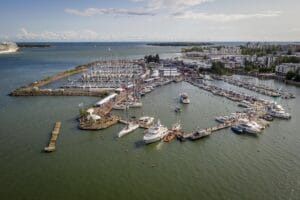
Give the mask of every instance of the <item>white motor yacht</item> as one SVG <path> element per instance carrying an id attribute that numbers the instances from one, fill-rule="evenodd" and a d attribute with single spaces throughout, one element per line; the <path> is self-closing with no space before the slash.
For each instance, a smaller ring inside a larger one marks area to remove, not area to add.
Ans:
<path id="1" fill-rule="evenodd" d="M 257 129 L 260 130 L 264 129 L 262 128 L 264 127 L 258 124 L 258 123 L 254 121 L 249 121 L 248 119 L 242 118 L 244 119 L 240 119 L 239 122 L 248 124 L 248 125 L 252 126 Z"/>
<path id="2" fill-rule="evenodd" d="M 153 117 L 145 116 L 142 117 L 138 119 L 140 120 L 138 122 L 140 126 L 145 128 L 153 125 L 154 119 Z"/>
<path id="3" fill-rule="evenodd" d="M 158 119 L 157 123 L 150 127 L 145 135 L 144 134 L 143 141 L 147 144 L 148 144 L 156 142 L 161 140 L 162 139 L 169 133 L 168 128 L 162 125 L 161 124 L 159 120 Z"/>
<path id="4" fill-rule="evenodd" d="M 261 130 L 260 129 L 256 127 L 252 124 L 248 122 L 241 122 L 237 127 L 241 129 L 245 132 L 252 134 L 256 134 L 261 132 Z"/>
<path id="5" fill-rule="evenodd" d="M 275 117 L 285 119 L 289 119 L 291 118 L 291 114 L 287 113 L 285 113 L 285 112 L 281 110 L 276 110 L 272 109 L 268 111 L 268 114 L 272 116 L 273 117 Z"/>

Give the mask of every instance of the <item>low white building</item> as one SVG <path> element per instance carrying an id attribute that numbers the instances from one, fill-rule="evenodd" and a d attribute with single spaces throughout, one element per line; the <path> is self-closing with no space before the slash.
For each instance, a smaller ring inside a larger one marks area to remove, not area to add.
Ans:
<path id="1" fill-rule="evenodd" d="M 160 77 L 159 76 L 159 70 L 155 69 L 156 70 L 153 70 L 151 77 L 154 78 Z"/>
<path id="2" fill-rule="evenodd" d="M 182 75 L 178 72 L 177 68 L 173 67 L 174 68 L 170 67 L 165 67 L 160 70 L 162 73 L 164 77 L 174 77 Z"/>
<path id="3" fill-rule="evenodd" d="M 102 118 L 98 115 L 94 114 L 89 114 L 87 117 L 88 120 L 92 120 L 96 121 L 101 119 Z"/>

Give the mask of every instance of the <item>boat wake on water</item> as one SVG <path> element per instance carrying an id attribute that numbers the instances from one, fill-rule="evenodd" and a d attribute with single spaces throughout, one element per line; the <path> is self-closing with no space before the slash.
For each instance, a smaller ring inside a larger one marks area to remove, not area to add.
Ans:
<path id="1" fill-rule="evenodd" d="M 162 147 L 164 142 L 162 141 L 160 141 L 156 146 L 157 151 L 158 150 L 161 150 Z"/>

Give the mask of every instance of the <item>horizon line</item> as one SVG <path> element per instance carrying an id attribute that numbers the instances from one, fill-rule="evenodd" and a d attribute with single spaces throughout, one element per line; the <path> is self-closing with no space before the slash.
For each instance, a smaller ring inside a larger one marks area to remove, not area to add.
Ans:
<path id="1" fill-rule="evenodd" d="M 298 41 L 278 40 L 273 40 L 275 41 L 269 40 L 271 41 L 256 40 L 250 41 L 252 40 L 228 40 L 224 41 L 220 40 L 212 41 L 179 41 L 181 40 L 175 41 L 137 41 L 139 40 L 133 41 L 129 41 L 131 40 L 126 41 L 126 40 L 121 41 L 115 40 L 117 41 L 13 41 L 16 43 L 34 43 L 32 42 L 39 43 L 212 43 L 225 42 L 223 43 L 229 42 L 233 42 L 237 43 L 239 42 L 246 43 L 250 42 L 251 43 L 258 43 L 256 42 L 263 43 L 270 43 L 274 42 L 287 43 L 300 43 L 300 40 Z"/>

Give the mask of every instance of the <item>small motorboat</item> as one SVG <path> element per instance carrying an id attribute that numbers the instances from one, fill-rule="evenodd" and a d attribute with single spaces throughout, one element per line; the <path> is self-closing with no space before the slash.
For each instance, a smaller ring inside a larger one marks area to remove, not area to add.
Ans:
<path id="1" fill-rule="evenodd" d="M 118 110 L 125 110 L 129 108 L 127 105 L 123 104 L 117 104 L 113 106 L 113 109 Z"/>
<path id="2" fill-rule="evenodd" d="M 165 142 L 169 142 L 175 138 L 176 136 L 177 135 L 173 132 L 170 132 L 169 134 L 164 137 L 163 141 Z"/>
<path id="3" fill-rule="evenodd" d="M 234 133 L 238 134 L 242 134 L 243 133 L 243 129 L 241 127 L 237 126 L 232 126 L 231 129 Z"/>
<path id="4" fill-rule="evenodd" d="M 208 136 L 212 133 L 211 132 L 204 129 L 203 130 L 197 131 L 195 131 L 190 137 L 190 139 L 194 141 L 195 140 L 197 140 Z"/>
<path id="5" fill-rule="evenodd" d="M 273 121 L 274 119 L 271 115 L 265 114 L 267 115 L 263 115 L 261 118 L 267 121 Z"/>
<path id="6" fill-rule="evenodd" d="M 186 141 L 186 136 L 185 138 L 183 132 L 179 132 L 179 135 L 177 132 L 176 138 L 177 136 L 177 141 L 178 139 L 181 143 L 182 142 Z"/>
<path id="7" fill-rule="evenodd" d="M 180 93 L 180 103 L 185 104 L 189 104 L 190 102 L 190 100 L 187 94 L 186 93 L 182 93 L 181 95 Z"/>
<path id="8" fill-rule="evenodd" d="M 177 113 L 181 112 L 181 108 L 180 107 L 176 107 L 174 111 Z"/>

